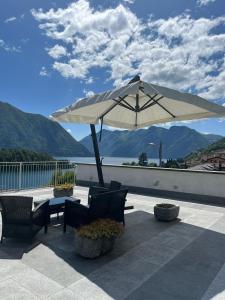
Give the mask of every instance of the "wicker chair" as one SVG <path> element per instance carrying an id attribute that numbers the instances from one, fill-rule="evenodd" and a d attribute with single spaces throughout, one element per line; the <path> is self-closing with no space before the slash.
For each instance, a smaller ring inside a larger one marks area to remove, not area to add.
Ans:
<path id="1" fill-rule="evenodd" d="M 128 190 L 126 189 L 122 189 L 115 191 L 108 191 L 104 193 L 96 194 L 92 195 L 91 198 L 90 205 L 86 206 L 67 200 L 65 201 L 64 222 L 64 233 L 66 230 L 66 226 L 68 225 L 75 228 L 78 228 L 83 225 L 88 224 L 99 218 L 109 218 L 121 223 L 125 224 L 124 217 L 124 209 L 125 205 L 126 197 Z"/>
<path id="2" fill-rule="evenodd" d="M 88 203 L 90 206 L 91 197 L 94 195 L 107 192 L 110 191 L 120 190 L 122 185 L 121 184 L 120 182 L 116 181 L 111 181 L 109 186 L 107 189 L 106 187 L 92 186 L 89 188 L 88 199 Z"/>
<path id="3" fill-rule="evenodd" d="M 16 238 L 31 238 L 43 227 L 45 227 L 45 233 L 47 232 L 48 218 L 48 211 L 49 201 L 43 202 L 32 210 L 33 197 L 15 196 L 0 196 L 0 203 L 2 210 L 2 231 L 1 242 L 3 241 L 3 237 Z"/>

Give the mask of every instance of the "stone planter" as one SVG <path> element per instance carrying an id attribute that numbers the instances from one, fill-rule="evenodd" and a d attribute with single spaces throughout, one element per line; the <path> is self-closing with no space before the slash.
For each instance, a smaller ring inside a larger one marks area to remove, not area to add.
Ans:
<path id="1" fill-rule="evenodd" d="M 157 220 L 162 221 L 170 221 L 174 220 L 178 217 L 179 211 L 179 206 L 178 206 L 171 204 L 156 204 L 154 207 L 154 214 Z"/>
<path id="2" fill-rule="evenodd" d="M 75 252 L 81 256 L 87 258 L 93 259 L 98 257 L 112 250 L 115 242 L 115 238 L 110 238 L 112 239 L 106 238 L 102 238 L 94 240 L 84 237 L 79 237 L 75 231 Z"/>
<path id="3" fill-rule="evenodd" d="M 55 188 L 53 189 L 53 193 L 55 198 L 64 197 L 69 197 L 73 195 L 73 186 L 72 188 L 66 189 L 61 189 Z"/>

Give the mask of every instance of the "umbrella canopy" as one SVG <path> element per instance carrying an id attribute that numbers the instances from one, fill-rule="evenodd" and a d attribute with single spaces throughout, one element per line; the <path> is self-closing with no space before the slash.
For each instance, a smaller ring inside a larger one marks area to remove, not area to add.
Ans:
<path id="1" fill-rule="evenodd" d="M 145 82 L 140 80 L 139 75 L 128 84 L 124 86 L 114 90 L 95 95 L 91 97 L 82 99 L 69 106 L 55 112 L 51 115 L 56 121 L 95 124 L 102 122 L 109 126 L 129 129 L 135 129 L 144 127 L 155 124 L 176 121 L 189 120 L 216 117 L 225 117 L 225 107 L 212 103 L 196 95 L 181 92 L 161 86 Z"/>
<path id="2" fill-rule="evenodd" d="M 100 122 L 110 126 L 128 129 L 135 129 L 155 124 L 176 121 L 198 119 L 214 117 L 225 117 L 225 107 L 212 103 L 198 96 L 185 93 L 181 93 L 175 90 L 141 81 L 138 75 L 127 84 L 127 85 L 114 90 L 95 95 L 78 101 L 69 106 L 57 111 L 52 114 L 53 119 L 60 122 L 83 123 L 90 124 L 98 174 L 99 184 L 104 187 L 104 182 L 99 151 L 95 129 L 94 125 Z"/>

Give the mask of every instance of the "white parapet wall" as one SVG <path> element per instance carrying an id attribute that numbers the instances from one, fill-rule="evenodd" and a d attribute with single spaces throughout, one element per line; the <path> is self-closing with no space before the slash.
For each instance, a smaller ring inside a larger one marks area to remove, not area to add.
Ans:
<path id="1" fill-rule="evenodd" d="M 150 168 L 130 166 L 103 165 L 103 174 L 105 183 L 109 183 L 112 180 L 120 181 L 123 185 L 133 187 L 155 190 L 176 192 L 200 195 L 219 197 L 225 197 L 225 172 L 218 172 L 198 171 L 174 169 L 156 168 Z M 92 164 L 78 164 L 77 171 L 77 180 L 81 182 L 98 182 L 96 165 Z"/>

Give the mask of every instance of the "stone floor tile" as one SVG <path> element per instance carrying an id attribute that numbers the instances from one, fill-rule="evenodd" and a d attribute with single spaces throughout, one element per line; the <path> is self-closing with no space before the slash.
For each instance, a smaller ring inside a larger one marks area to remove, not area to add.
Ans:
<path id="1" fill-rule="evenodd" d="M 38 300 L 39 298 L 34 295 L 34 294 L 27 290 L 19 284 L 14 281 L 15 280 L 10 279 L 0 282 L 0 299 L 3 300 Z"/>
<path id="2" fill-rule="evenodd" d="M 79 300 L 78 296 L 76 295 L 70 290 L 66 288 L 67 289 L 64 289 L 58 292 L 53 294 L 46 299 L 50 300 Z"/>
<path id="3" fill-rule="evenodd" d="M 63 289 L 63 287 L 51 279 L 47 277 L 33 269 L 29 268 L 21 272 L 14 276 L 13 275 L 13 280 L 28 290 L 41 299 L 45 299 L 50 295 L 59 291 Z"/>
<path id="4" fill-rule="evenodd" d="M 10 278 L 18 273 L 19 273 L 27 269 L 28 267 L 20 261 L 19 260 L 5 259 L 0 259 L 0 282 L 9 278 Z"/>

